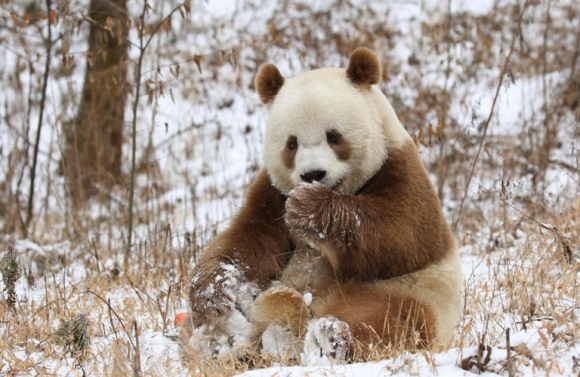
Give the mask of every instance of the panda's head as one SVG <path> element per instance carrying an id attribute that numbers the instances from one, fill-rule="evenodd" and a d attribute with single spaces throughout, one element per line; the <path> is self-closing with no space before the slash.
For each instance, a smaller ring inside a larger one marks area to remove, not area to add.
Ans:
<path id="1" fill-rule="evenodd" d="M 268 105 L 269 113 L 264 152 L 264 163 L 274 185 L 283 192 L 288 192 L 300 183 L 316 181 L 331 189 L 344 194 L 354 194 L 380 169 L 392 148 L 400 148 L 409 138 L 384 95 L 374 85 L 381 80 L 381 64 L 373 51 L 361 47 L 353 52 L 347 69 L 325 68 L 303 73 L 287 81 L 273 64 L 263 65 L 256 76 L 256 88 L 262 102 Z"/>

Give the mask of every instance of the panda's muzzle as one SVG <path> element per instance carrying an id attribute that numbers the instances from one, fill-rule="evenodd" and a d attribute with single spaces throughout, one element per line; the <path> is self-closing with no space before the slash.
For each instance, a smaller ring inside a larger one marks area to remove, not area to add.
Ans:
<path id="1" fill-rule="evenodd" d="M 326 171 L 320 170 L 314 170 L 300 175 L 300 177 L 304 182 L 311 183 L 314 181 L 316 181 L 320 182 L 326 175 Z"/>

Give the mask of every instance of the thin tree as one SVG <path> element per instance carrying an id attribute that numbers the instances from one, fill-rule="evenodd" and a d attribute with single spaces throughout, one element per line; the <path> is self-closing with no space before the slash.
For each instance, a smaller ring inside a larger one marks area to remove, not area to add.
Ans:
<path id="1" fill-rule="evenodd" d="M 126 81 L 127 71 L 127 39 L 129 26 L 127 20 L 127 0 L 91 0 L 87 20 L 90 24 L 87 64 L 81 101 L 76 117 L 65 131 L 66 144 L 63 165 L 73 205 L 77 207 L 83 204 L 100 189 L 107 189 L 121 182 L 121 170 L 124 112 L 128 88 Z"/>

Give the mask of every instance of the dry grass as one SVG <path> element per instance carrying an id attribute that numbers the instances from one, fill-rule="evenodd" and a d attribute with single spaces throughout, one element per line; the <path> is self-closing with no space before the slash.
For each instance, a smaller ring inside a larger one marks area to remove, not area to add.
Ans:
<path id="1" fill-rule="evenodd" d="M 36 62 L 36 52 L 44 46 L 32 31 L 43 31 L 43 20 L 31 18 L 27 27 L 17 24 L 10 12 L 21 17 L 26 7 L 0 1 L 0 16 L 8 27 L 0 26 L 0 39 L 20 58 L 2 70 L 1 87 L 11 88 L 10 97 L 1 97 L 0 151 L 0 243 L 14 242 L 23 276 L 16 285 L 18 296 L 13 308 L 8 305 L 6 291 L 0 297 L 0 375 L 191 375 L 224 376 L 270 365 L 277 361 L 250 350 L 240 359 L 210 360 L 190 351 L 183 360 L 155 360 L 164 344 L 176 350 L 172 321 L 176 310 L 187 306 L 186 290 L 190 270 L 205 246 L 239 205 L 244 186 L 254 177 L 259 166 L 265 113 L 252 89 L 253 73 L 267 59 L 282 65 L 286 75 L 321 66 L 345 64 L 349 51 L 360 44 L 375 48 L 384 61 L 386 82 L 381 84 L 407 128 L 416 139 L 450 222 L 457 220 L 459 204 L 467 189 L 466 201 L 456 231 L 465 269 L 465 314 L 454 338 L 447 344 L 418 354 L 379 348 L 370 360 L 391 360 L 387 367 L 393 374 L 433 368 L 449 348 L 457 350 L 456 366 L 473 371 L 520 375 L 530 373 L 580 374 L 579 335 L 580 183 L 580 15 L 572 2 L 530 1 L 518 29 L 518 20 L 523 8 L 502 0 L 487 14 L 458 13 L 449 18 L 445 11 L 421 9 L 420 31 L 401 32 L 396 27 L 404 24 L 376 6 L 337 1 L 330 10 L 313 9 L 309 2 L 281 1 L 273 15 L 257 17 L 265 28 L 251 28 L 245 19 L 260 12 L 260 2 L 242 5 L 234 22 L 212 23 L 203 20 L 203 4 L 195 4 L 191 18 L 175 19 L 169 31 L 155 39 L 145 61 L 146 99 L 140 105 L 135 213 L 135 241 L 125 257 L 127 182 L 111 192 L 101 192 L 84 211 L 73 212 L 59 171 L 62 128 L 74 113 L 84 52 L 57 50 L 47 106 L 49 114 L 41 143 L 35 213 L 28 230 L 29 245 L 21 240 L 29 178 L 31 136 L 35 127 L 25 114 L 38 112 L 43 60 Z M 80 314 L 87 314 L 90 345 L 86 350 L 76 350 L 74 339 L 58 337 L 59 329 Z M 72 2 L 54 27 L 72 45 L 80 45 L 83 35 L 70 32 L 79 19 Z M 489 93 L 494 93 L 509 47 L 516 40 L 495 113 L 489 114 Z M 164 13 L 161 5 L 151 10 L 152 18 Z M 486 117 L 490 115 L 489 132 L 482 136 Z M 531 342 L 521 342 L 523 330 L 528 331 Z M 281 364 L 295 365 L 298 361 L 282 359 Z M 510 106 L 522 109 L 522 114 L 510 112 Z M 476 162 L 475 157 L 480 144 L 483 150 Z M 172 98 L 181 108 L 171 107 Z M 473 168 L 473 181 L 466 181 Z"/>

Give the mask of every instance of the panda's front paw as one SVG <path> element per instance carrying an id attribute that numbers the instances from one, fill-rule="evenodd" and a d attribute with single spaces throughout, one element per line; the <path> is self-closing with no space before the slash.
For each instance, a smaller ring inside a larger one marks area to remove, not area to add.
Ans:
<path id="1" fill-rule="evenodd" d="M 236 297 L 243 279 L 238 269 L 234 265 L 223 263 L 216 266 L 211 266 L 205 265 L 198 268 L 192 279 L 190 287 L 190 298 L 192 319 L 196 325 L 207 324 L 214 324 L 223 321 L 229 317 L 235 307 Z"/>
<path id="2" fill-rule="evenodd" d="M 339 320 L 332 316 L 320 318 L 310 324 L 304 342 L 304 355 L 306 359 L 303 361 L 307 364 L 323 362 L 327 360 L 336 363 L 346 363 L 349 358 L 353 344 L 353 340 L 349 325 L 345 322 Z"/>
<path id="3" fill-rule="evenodd" d="M 327 188 L 318 182 L 314 182 L 310 184 L 301 184 L 289 192 L 286 207 L 285 221 L 289 227 L 291 232 L 298 236 L 313 241 L 325 239 L 328 227 L 332 221 L 329 208 L 334 198 L 337 194 Z"/>

